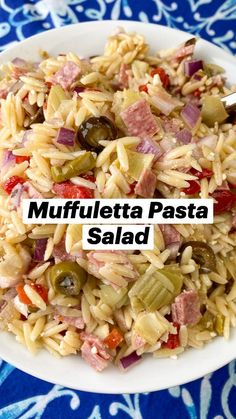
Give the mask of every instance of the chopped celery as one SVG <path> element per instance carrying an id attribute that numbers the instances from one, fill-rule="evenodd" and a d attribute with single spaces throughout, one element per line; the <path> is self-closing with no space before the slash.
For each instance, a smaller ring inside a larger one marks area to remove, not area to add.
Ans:
<path id="1" fill-rule="evenodd" d="M 202 108 L 201 113 L 203 122 L 210 127 L 214 126 L 215 122 L 221 123 L 227 119 L 228 115 L 220 98 L 215 96 L 205 96 L 203 100 Z"/>
<path id="2" fill-rule="evenodd" d="M 169 326 L 167 321 L 158 313 L 140 313 L 137 318 L 134 325 L 134 329 L 137 334 L 142 337 L 145 341 L 151 345 L 154 345 L 162 335 L 168 331 L 169 331 Z"/>
<path id="3" fill-rule="evenodd" d="M 63 101 L 68 99 L 68 97 L 64 90 L 63 90 L 61 86 L 57 85 L 53 86 L 52 86 L 48 97 L 46 115 L 47 115 L 47 119 L 51 118 L 58 109 L 60 105 L 62 102 Z"/>
<path id="4" fill-rule="evenodd" d="M 145 168 L 147 168 L 151 167 L 153 161 L 154 155 L 152 154 L 144 154 L 140 153 L 127 149 L 126 148 L 127 157 L 128 155 L 129 168 L 127 172 L 126 171 L 127 175 L 137 181 L 139 180 L 141 174 Z"/>
<path id="5" fill-rule="evenodd" d="M 158 310 L 162 307 L 171 303 L 174 299 L 180 292 L 183 284 L 183 277 L 181 273 L 179 268 L 175 266 L 173 268 L 170 266 L 165 266 L 162 270 L 158 270 L 150 277 L 141 277 L 136 281 L 132 287 L 129 292 L 129 296 L 133 307 L 135 300 L 136 311 L 138 306 L 140 309 L 145 309 L 149 311 L 153 311 Z"/>
<path id="6" fill-rule="evenodd" d="M 127 288 L 122 288 L 118 290 L 114 290 L 114 289 L 112 286 L 108 285 L 101 285 L 100 288 L 100 297 L 103 302 L 104 303 L 109 305 L 112 307 L 120 305 L 121 304 L 119 303 L 124 301 L 128 291 Z"/>

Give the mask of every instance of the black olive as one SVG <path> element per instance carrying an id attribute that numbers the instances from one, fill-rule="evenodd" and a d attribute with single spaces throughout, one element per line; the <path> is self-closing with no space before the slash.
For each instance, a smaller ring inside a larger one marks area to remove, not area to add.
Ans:
<path id="1" fill-rule="evenodd" d="M 94 151 L 102 150 L 103 146 L 98 143 L 103 140 L 110 141 L 114 141 L 117 137 L 117 130 L 112 121 L 105 116 L 101 116 L 99 117 L 92 117 L 86 120 L 81 126 L 78 132 L 78 140 L 82 147 L 87 150 Z"/>
<path id="2" fill-rule="evenodd" d="M 186 247 L 191 246 L 192 248 L 192 258 L 200 267 L 199 272 L 202 273 L 207 273 L 215 270 L 216 266 L 216 258 L 214 253 L 210 246 L 203 242 L 199 241 L 188 241 L 181 246 L 180 251 L 180 255 L 179 257 L 180 259 L 183 252 Z"/>

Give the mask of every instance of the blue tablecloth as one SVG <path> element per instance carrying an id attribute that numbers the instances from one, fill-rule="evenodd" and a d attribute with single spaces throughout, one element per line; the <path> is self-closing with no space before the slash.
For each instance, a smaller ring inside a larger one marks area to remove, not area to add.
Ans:
<path id="1" fill-rule="evenodd" d="M 118 419 L 124 418 L 143 419 L 189 418 L 212 419 L 236 419 L 236 374 L 234 362 L 216 372 L 189 384 L 159 392 L 131 395 L 101 395 L 75 391 L 36 379 L 20 371 L 0 360 L 0 419 L 27 418 L 55 418 L 106 419 L 114 417 Z M 16 42 L 44 30 L 80 21 L 110 19 L 129 19 L 154 22 L 159 23 L 191 32 L 209 40 L 235 54 L 236 50 L 236 0 L 176 0 L 60 0 L 0 0 L 0 51 Z"/>

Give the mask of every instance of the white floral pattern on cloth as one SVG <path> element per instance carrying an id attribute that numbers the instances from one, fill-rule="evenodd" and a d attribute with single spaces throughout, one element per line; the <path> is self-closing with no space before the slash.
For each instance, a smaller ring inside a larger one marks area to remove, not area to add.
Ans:
<path id="1" fill-rule="evenodd" d="M 236 419 L 236 363 L 232 362 L 227 366 L 201 379 L 185 385 L 158 392 L 132 395 L 101 395 L 75 391 L 41 381 L 22 372 L 0 360 L 0 419 L 46 419 L 62 418 L 91 419 L 167 419 L 199 419 Z M 110 19 L 129 19 L 153 22 L 184 30 L 207 39 L 235 54 L 236 50 L 236 38 L 235 34 L 236 20 L 236 0 L 177 0 L 41 0 L 0 0 L 0 51 L 23 39 L 42 31 L 80 21 Z"/>

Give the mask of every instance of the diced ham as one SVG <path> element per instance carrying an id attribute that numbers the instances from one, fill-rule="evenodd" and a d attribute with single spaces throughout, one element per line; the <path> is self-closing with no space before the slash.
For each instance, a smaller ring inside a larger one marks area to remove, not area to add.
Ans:
<path id="1" fill-rule="evenodd" d="M 156 186 L 156 183 L 157 179 L 155 174 L 149 169 L 144 169 L 135 187 L 134 191 L 136 194 L 145 198 L 149 198 L 153 197 Z"/>
<path id="2" fill-rule="evenodd" d="M 154 157 L 154 161 L 156 161 L 160 158 L 163 153 L 163 151 L 159 145 L 152 139 L 148 137 L 143 137 L 145 138 L 142 138 L 136 149 L 136 151 L 137 151 L 144 154 L 152 154 L 156 157 Z"/>
<path id="3" fill-rule="evenodd" d="M 193 54 L 195 46 L 195 44 L 191 44 L 189 45 L 183 46 L 178 49 L 174 55 L 174 58 L 177 59 L 183 58 Z"/>
<path id="4" fill-rule="evenodd" d="M 60 321 L 69 325 L 71 325 L 79 329 L 83 329 L 85 325 L 84 321 L 82 317 L 67 316 L 63 316 L 59 314 L 55 314 L 57 315 L 54 315 L 54 319 L 58 321 Z"/>
<path id="5" fill-rule="evenodd" d="M 71 255 L 66 252 L 65 243 L 65 238 L 63 238 L 60 243 L 56 244 L 53 249 L 52 255 L 58 262 L 61 261 L 75 261 L 76 257 Z"/>
<path id="6" fill-rule="evenodd" d="M 124 88 L 128 88 L 128 83 L 129 79 L 127 71 L 128 69 L 129 68 L 127 64 L 123 63 L 122 62 L 118 76 L 118 82 L 120 87 L 124 89 Z"/>
<path id="7" fill-rule="evenodd" d="M 105 368 L 108 366 L 108 362 L 111 358 L 111 356 L 108 352 L 106 347 L 102 341 L 102 340 L 95 336 L 96 335 L 89 334 L 83 331 L 80 335 L 81 340 L 84 341 L 83 346 L 82 344 L 81 350 L 82 358 L 87 362 L 95 369 L 100 372 Z"/>
<path id="8" fill-rule="evenodd" d="M 103 358 L 99 353 L 96 353 L 96 347 L 94 346 L 92 347 L 89 343 L 88 341 L 85 341 L 81 347 L 81 354 L 83 359 L 89 364 L 97 371 L 100 372 L 104 370 L 108 365 L 108 360 Z M 93 349 L 95 352 L 94 354 Z"/>
<path id="9" fill-rule="evenodd" d="M 132 340 L 132 347 L 135 351 L 136 350 L 144 346 L 146 342 L 141 336 L 135 333 Z"/>
<path id="10" fill-rule="evenodd" d="M 59 84 L 64 90 L 69 89 L 71 85 L 76 79 L 80 73 L 80 69 L 74 62 L 70 61 L 68 61 L 61 69 L 57 71 L 51 79 L 52 84 Z"/>
<path id="11" fill-rule="evenodd" d="M 180 246 L 181 246 L 181 238 L 180 234 L 172 225 L 164 224 L 160 224 L 159 227 L 162 233 L 164 240 L 166 248 L 170 250 L 170 254 L 169 259 L 174 260 L 175 260 L 178 254 Z"/>
<path id="12" fill-rule="evenodd" d="M 194 289 L 189 291 L 185 291 L 183 292 L 175 298 L 175 302 L 172 305 L 172 317 L 173 321 L 181 325 L 185 325 L 196 324 L 199 320 L 201 316 L 200 309 L 200 302 L 198 294 Z"/>
<path id="13" fill-rule="evenodd" d="M 144 137 L 149 136 L 153 136 L 159 129 L 158 125 L 152 113 L 149 105 L 144 98 L 127 107 L 120 115 L 123 121 L 127 128 L 128 134 L 134 136 Z"/>

